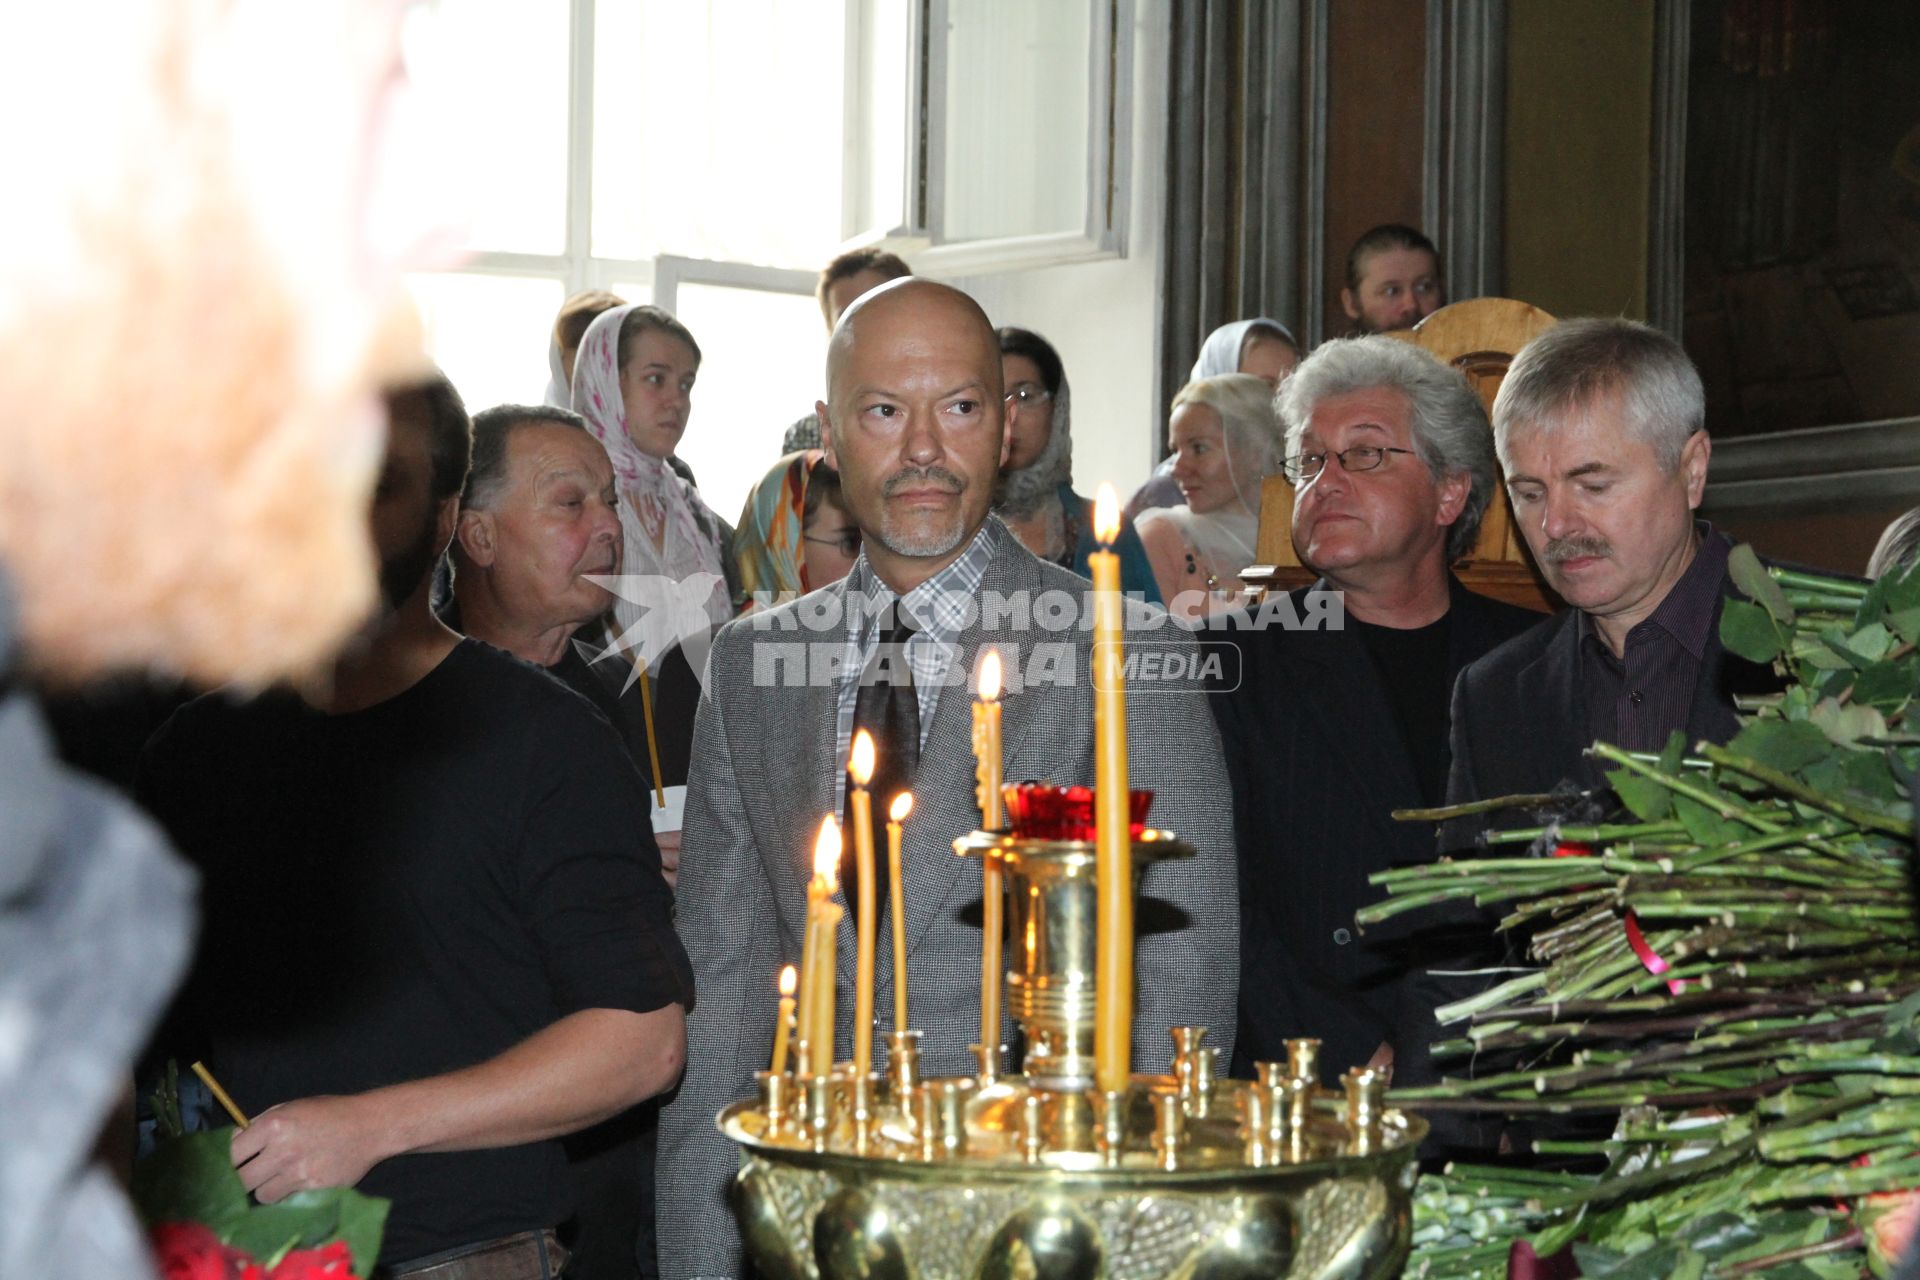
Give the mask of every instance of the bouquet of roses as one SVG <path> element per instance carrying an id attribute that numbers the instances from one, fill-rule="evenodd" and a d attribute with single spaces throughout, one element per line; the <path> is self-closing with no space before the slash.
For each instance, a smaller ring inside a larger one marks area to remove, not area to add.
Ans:
<path id="1" fill-rule="evenodd" d="M 1915 928 L 1912 792 L 1920 769 L 1920 572 L 1897 572 L 1872 585 L 1772 569 L 1737 547 L 1729 568 L 1747 599 L 1726 603 L 1720 635 L 1731 652 L 1777 666 L 1788 688 L 1751 708 L 1742 732 L 1724 747 L 1674 740 L 1658 758 L 1595 744 L 1623 813 L 1603 819 L 1489 833 L 1489 847 L 1530 846 L 1523 855 L 1457 859 L 1376 874 L 1390 898 L 1359 913 L 1363 925 L 1432 903 L 1465 900 L 1500 910 L 1532 962 L 1482 993 L 1437 1011 L 1453 1034 L 1434 1053 L 1477 1068 L 1436 1087 L 1398 1090 L 1392 1098 L 1409 1108 L 1533 1118 L 1533 1153 L 1563 1167 L 1456 1167 L 1422 1182 L 1410 1276 L 1505 1277 L 1511 1255 L 1553 1257 L 1569 1247 L 1581 1274 L 1624 1280 L 1749 1276 L 1833 1280 L 1886 1271 L 1909 1244 L 1920 1177 L 1920 934 Z M 1554 797 L 1514 797 L 1469 807 L 1538 809 Z"/>
<path id="2" fill-rule="evenodd" d="M 166 1140 L 134 1169 L 133 1200 L 147 1226 L 163 1280 L 365 1280 L 376 1263 L 389 1203 L 345 1188 L 302 1191 L 272 1205 L 253 1204 L 230 1160 L 231 1128 L 194 1132 Z"/>

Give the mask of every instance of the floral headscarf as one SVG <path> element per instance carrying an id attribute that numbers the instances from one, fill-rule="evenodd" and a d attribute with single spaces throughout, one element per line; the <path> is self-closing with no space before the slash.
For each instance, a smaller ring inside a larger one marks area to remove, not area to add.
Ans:
<path id="1" fill-rule="evenodd" d="M 701 574 L 711 575 L 716 585 L 700 602 L 714 627 L 731 618 L 733 610 L 725 583 L 721 522 L 693 489 L 663 461 L 641 450 L 628 434 L 619 366 L 619 333 L 632 304 L 611 309 L 594 318 L 576 355 L 571 406 L 585 418 L 592 434 L 605 447 L 619 486 L 625 549 L 621 574 L 630 581 L 641 576 L 659 576 L 685 586 Z M 647 602 L 631 600 L 616 591 L 615 614 L 621 630 L 629 633 L 647 615 Z"/>
<path id="2" fill-rule="evenodd" d="M 742 590 L 750 597 L 763 594 L 777 597 L 813 589 L 807 578 L 803 545 L 806 495 L 814 467 L 826 457 L 821 449 L 808 449 L 787 455 L 778 461 L 752 491 L 743 507 L 732 547 Z"/>

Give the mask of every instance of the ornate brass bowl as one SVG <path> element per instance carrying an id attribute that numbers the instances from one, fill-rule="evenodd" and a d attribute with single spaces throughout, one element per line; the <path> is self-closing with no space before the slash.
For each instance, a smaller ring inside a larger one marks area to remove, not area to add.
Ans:
<path id="1" fill-rule="evenodd" d="M 1092 1105 L 1086 1097 L 1029 1089 L 1021 1077 L 1003 1077 L 988 1085 L 968 1081 L 964 1140 L 951 1150 L 936 1143 L 933 1157 L 892 1107 L 876 1106 L 879 1126 L 864 1157 L 839 1148 L 817 1151 L 798 1127 L 769 1135 L 764 1106 L 742 1102 L 722 1113 L 720 1126 L 743 1150 L 743 1166 L 733 1187 L 735 1212 L 757 1269 L 770 1280 L 1002 1280 L 1123 1280 L 1294 1277 L 1353 1280 L 1397 1275 L 1408 1253 L 1415 1152 L 1426 1123 L 1390 1110 L 1379 1115 L 1372 1140 L 1356 1143 L 1332 1093 L 1314 1089 L 1307 1113 L 1272 1142 L 1248 1136 L 1263 1129 L 1258 1083 L 1221 1082 L 1205 1105 L 1181 1104 L 1175 1077 L 1136 1077 L 1117 1163 L 1098 1150 Z M 1029 1098 L 1042 1100 L 1045 1148 L 1027 1151 Z M 1176 1153 L 1170 1162 L 1160 1125 L 1177 1106 L 1183 1115 Z M 843 1115 L 836 1118 L 836 1138 L 850 1140 Z"/>

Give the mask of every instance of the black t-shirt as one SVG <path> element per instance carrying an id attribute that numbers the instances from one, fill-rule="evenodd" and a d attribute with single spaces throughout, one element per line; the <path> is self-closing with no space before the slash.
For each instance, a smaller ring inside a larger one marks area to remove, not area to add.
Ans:
<path id="1" fill-rule="evenodd" d="M 626 683 L 633 668 L 625 658 L 617 657 L 590 664 L 574 641 L 569 641 L 560 660 L 547 670 L 596 705 L 620 735 L 645 784 L 652 786 L 651 760 L 645 721 L 645 704 L 637 683 Z M 678 645 L 663 655 L 651 677 L 655 746 L 659 752 L 662 786 L 685 785 L 690 768 L 692 732 L 700 696 L 699 678 Z"/>
<path id="2" fill-rule="evenodd" d="M 221 1081 L 249 1113 L 307 1095 L 351 1093 L 437 1075 L 489 1060 L 565 1015 L 597 1007 L 644 1012 L 692 1000 L 691 968 L 671 925 L 671 894 L 661 876 L 641 781 L 611 728 L 578 694 L 513 658 L 469 639 L 405 693 L 364 711 L 329 717 L 282 693 L 239 706 L 214 694 L 180 710 L 154 739 L 143 762 L 139 796 L 204 872 L 204 933 L 184 1012 L 201 1034 Z M 371 1169 L 359 1189 L 393 1200 L 381 1259 L 388 1263 L 562 1221 L 571 1209 L 559 1142 L 397 1157 Z"/>
<path id="3" fill-rule="evenodd" d="M 1424 800 L 1430 807 L 1444 800 L 1449 765 L 1450 681 L 1450 614 L 1422 628 L 1398 629 L 1365 623 L 1349 615 L 1348 622 L 1362 638 L 1379 671 L 1405 741 Z"/>

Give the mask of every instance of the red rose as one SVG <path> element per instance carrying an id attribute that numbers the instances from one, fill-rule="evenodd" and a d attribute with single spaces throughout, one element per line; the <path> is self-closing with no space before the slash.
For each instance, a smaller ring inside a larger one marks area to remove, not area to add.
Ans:
<path id="1" fill-rule="evenodd" d="M 150 1240 L 163 1280 L 266 1280 L 265 1273 L 249 1255 L 227 1246 L 207 1227 L 198 1223 L 162 1223 L 151 1229 Z"/>
<path id="2" fill-rule="evenodd" d="M 354 1280 L 351 1254 L 345 1242 L 335 1241 L 316 1249 L 291 1251 L 269 1273 L 265 1280 Z"/>

